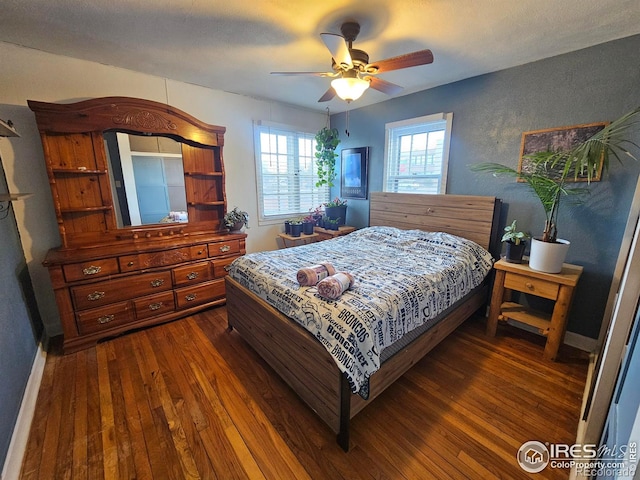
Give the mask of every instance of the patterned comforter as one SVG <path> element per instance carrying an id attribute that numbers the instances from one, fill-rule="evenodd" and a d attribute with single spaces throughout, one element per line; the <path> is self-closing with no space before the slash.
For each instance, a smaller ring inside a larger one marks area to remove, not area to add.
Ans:
<path id="1" fill-rule="evenodd" d="M 493 259 L 487 251 L 472 241 L 441 232 L 406 231 L 390 227 L 367 227 L 346 236 L 293 248 L 248 254 L 235 260 L 229 269 L 231 277 L 311 332 L 333 357 L 340 370 L 346 373 L 353 392 L 368 398 L 368 378 L 380 368 L 380 352 L 409 332 L 429 322 L 436 323 L 437 316 L 480 284 L 492 267 Z M 338 270 L 351 273 L 355 278 L 355 285 L 334 302 L 319 297 L 315 286 L 300 286 L 295 278 L 298 269 L 328 261 Z"/>

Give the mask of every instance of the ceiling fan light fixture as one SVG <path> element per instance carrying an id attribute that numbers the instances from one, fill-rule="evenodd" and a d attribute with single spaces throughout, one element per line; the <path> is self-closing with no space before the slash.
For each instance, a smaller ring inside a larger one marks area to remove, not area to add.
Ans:
<path id="1" fill-rule="evenodd" d="M 368 81 L 357 77 L 343 77 L 332 80 L 331 84 L 339 97 L 349 103 L 350 102 L 356 100 L 361 97 L 364 92 L 369 88 L 370 84 Z"/>

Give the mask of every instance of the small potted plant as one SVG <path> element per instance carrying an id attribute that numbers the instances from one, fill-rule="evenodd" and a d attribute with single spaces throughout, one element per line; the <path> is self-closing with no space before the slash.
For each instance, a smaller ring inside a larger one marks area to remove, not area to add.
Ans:
<path id="1" fill-rule="evenodd" d="M 300 236 L 302 232 L 303 225 L 302 220 L 301 218 L 295 218 L 289 220 L 290 234 L 293 237 L 300 237 Z"/>
<path id="2" fill-rule="evenodd" d="M 505 261 L 512 263 L 521 263 L 526 245 L 526 239 L 531 236 L 527 233 L 517 230 L 517 221 L 514 219 L 512 223 L 504 228 L 504 233 L 501 240 L 506 246 Z"/>
<path id="3" fill-rule="evenodd" d="M 306 235 L 310 235 L 314 233 L 314 228 L 316 224 L 316 222 L 313 216 L 314 215 L 308 214 L 310 215 L 305 216 L 302 221 L 302 227 L 303 225 L 302 233 Z"/>
<path id="4" fill-rule="evenodd" d="M 335 231 L 339 230 L 340 223 L 339 225 L 340 218 L 332 218 L 325 216 L 323 220 L 325 230 L 335 230 Z"/>
<path id="5" fill-rule="evenodd" d="M 322 220 L 324 215 L 323 206 L 321 205 L 309 210 L 312 218 L 314 219 L 315 223 L 316 226 L 320 227 L 324 226 L 322 224 Z"/>
<path id="6" fill-rule="evenodd" d="M 237 207 L 235 207 L 224 215 L 223 219 L 225 226 L 229 229 L 231 233 L 239 233 L 243 227 L 249 228 L 249 216 L 247 212 L 239 210 Z"/>
<path id="7" fill-rule="evenodd" d="M 345 224 L 347 205 L 347 200 L 341 199 L 337 197 L 332 200 L 324 204 L 325 212 L 326 217 L 333 219 L 339 219 L 339 225 L 343 225 Z"/>

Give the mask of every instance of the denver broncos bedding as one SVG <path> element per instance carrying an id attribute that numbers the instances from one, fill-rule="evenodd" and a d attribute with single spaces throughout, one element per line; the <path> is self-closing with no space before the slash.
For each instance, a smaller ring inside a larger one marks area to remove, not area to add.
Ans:
<path id="1" fill-rule="evenodd" d="M 394 351 L 394 346 L 436 324 L 441 316 L 481 284 L 494 263 L 491 254 L 474 242 L 448 233 L 407 230 L 379 226 L 360 229 L 346 236 L 293 248 L 248 254 L 235 260 L 229 271 L 230 277 L 310 332 L 331 355 L 339 369 L 347 376 L 352 391 L 367 399 L 369 377 L 380 368 L 380 363 Z M 296 274 L 303 267 L 328 262 L 338 271 L 349 272 L 355 283 L 336 300 L 323 299 L 318 294 L 317 286 L 300 286 Z"/>

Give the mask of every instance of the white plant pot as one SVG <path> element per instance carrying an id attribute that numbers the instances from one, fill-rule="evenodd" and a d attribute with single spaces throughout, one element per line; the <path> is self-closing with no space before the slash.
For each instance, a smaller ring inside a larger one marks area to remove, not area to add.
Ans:
<path id="1" fill-rule="evenodd" d="M 567 254 L 570 244 L 569 240 L 557 239 L 555 243 L 545 242 L 532 237 L 529 262 L 529 267 L 535 270 L 547 273 L 557 273 L 561 272 L 563 264 Z"/>

